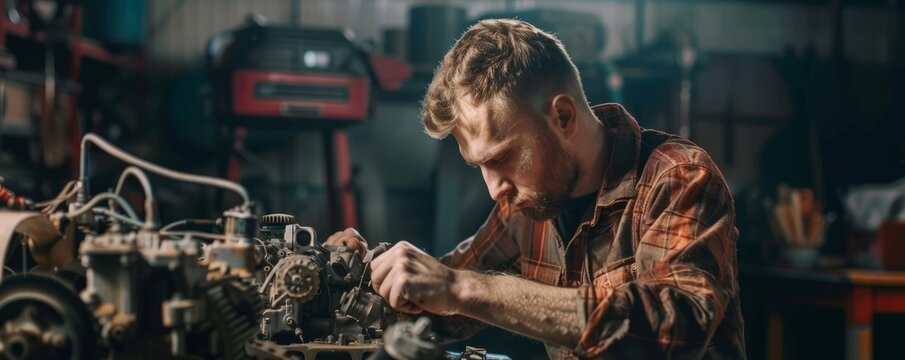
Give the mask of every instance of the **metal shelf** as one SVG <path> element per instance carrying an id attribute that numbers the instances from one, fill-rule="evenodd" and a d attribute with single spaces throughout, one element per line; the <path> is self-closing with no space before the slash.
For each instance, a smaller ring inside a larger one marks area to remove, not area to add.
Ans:
<path id="1" fill-rule="evenodd" d="M 97 41 L 74 33 L 66 34 L 66 44 L 76 58 L 84 57 L 126 69 L 137 71 L 142 71 L 145 67 L 144 61 L 140 56 L 119 54 L 114 53 L 107 49 Z M 39 43 L 46 43 L 48 35 L 44 31 L 32 32 L 26 20 L 18 24 L 10 22 L 6 17 L 0 14 L 0 32 L 4 37 L 0 42 L 5 43 L 5 36 L 9 35 Z"/>
<path id="2" fill-rule="evenodd" d="M 12 70 L 8 71 L 0 71 L 0 79 L 31 87 L 38 88 L 44 86 L 44 76 L 40 74 L 31 72 L 16 70 Z M 57 78 L 56 82 L 58 86 L 58 91 L 60 91 L 71 94 L 80 94 L 82 90 L 81 84 L 74 82 Z"/>
<path id="3" fill-rule="evenodd" d="M 7 137 L 5 136 L 28 137 L 32 136 L 35 132 L 34 126 L 30 123 L 26 124 L 17 123 L 19 122 L 12 123 L 8 121 L 0 122 L 0 136 Z"/>

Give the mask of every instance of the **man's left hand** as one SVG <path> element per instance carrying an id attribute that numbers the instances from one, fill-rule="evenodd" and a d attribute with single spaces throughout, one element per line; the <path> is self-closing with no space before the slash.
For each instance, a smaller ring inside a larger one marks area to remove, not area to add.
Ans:
<path id="1" fill-rule="evenodd" d="M 400 241 L 389 250 L 376 258 L 370 263 L 372 287 L 396 310 L 412 314 L 416 314 L 425 311 L 436 314 L 449 315 L 456 313 L 456 304 L 451 289 L 454 285 L 458 271 L 444 265 L 434 258 L 405 241 Z"/>

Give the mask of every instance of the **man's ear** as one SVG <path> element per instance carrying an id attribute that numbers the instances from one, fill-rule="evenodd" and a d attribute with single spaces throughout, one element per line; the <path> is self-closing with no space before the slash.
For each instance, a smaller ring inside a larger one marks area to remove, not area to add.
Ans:
<path id="1" fill-rule="evenodd" d="M 557 130 L 566 138 L 570 138 L 577 134 L 578 129 L 577 108 L 575 103 L 571 96 L 564 94 L 559 94 L 554 97 L 551 104 L 550 110 L 553 120 L 553 127 Z"/>

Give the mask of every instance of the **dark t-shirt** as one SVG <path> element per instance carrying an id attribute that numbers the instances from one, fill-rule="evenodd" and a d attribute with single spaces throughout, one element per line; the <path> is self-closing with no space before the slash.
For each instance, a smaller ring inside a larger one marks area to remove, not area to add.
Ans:
<path id="1" fill-rule="evenodd" d="M 564 205 L 562 211 L 556 219 L 556 226 L 565 246 L 571 239 L 575 233 L 584 216 L 595 202 L 597 198 L 597 192 L 575 198 L 570 198 Z"/>

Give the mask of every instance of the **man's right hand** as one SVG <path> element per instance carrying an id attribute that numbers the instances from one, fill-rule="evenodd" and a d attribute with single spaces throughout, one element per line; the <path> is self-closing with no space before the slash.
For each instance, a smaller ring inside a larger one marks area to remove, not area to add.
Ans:
<path id="1" fill-rule="evenodd" d="M 337 232 L 328 237 L 324 244 L 325 245 L 345 246 L 358 252 L 363 256 L 368 250 L 367 241 L 360 235 L 358 231 L 353 228 L 347 228 L 346 230 Z"/>

